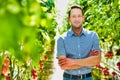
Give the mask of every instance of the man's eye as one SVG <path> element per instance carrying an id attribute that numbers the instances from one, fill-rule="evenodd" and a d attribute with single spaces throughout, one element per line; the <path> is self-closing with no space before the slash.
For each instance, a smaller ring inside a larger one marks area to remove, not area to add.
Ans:
<path id="1" fill-rule="evenodd" d="M 74 18 L 77 16 L 72 16 Z"/>
<path id="2" fill-rule="evenodd" d="M 82 17 L 80 14 L 78 17 Z"/>

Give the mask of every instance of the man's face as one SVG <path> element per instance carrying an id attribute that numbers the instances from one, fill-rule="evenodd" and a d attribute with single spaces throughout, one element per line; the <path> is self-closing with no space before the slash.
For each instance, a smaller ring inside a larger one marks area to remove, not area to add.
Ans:
<path id="1" fill-rule="evenodd" d="M 80 28 L 81 27 L 84 20 L 84 18 L 82 14 L 82 11 L 80 10 L 81 9 L 75 8 L 71 10 L 69 19 L 73 28 Z"/>

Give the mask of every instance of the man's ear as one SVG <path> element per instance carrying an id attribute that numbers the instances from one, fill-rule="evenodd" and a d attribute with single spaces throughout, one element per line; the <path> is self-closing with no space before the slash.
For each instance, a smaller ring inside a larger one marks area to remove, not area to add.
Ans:
<path id="1" fill-rule="evenodd" d="M 68 17 L 68 22 L 70 22 L 70 17 Z"/>

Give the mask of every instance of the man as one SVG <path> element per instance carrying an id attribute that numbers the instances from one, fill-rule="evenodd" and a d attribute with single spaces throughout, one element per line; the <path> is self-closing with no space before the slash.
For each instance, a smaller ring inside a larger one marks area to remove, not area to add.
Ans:
<path id="1" fill-rule="evenodd" d="M 71 23 L 71 29 L 66 32 L 59 37 L 57 41 L 57 56 L 59 65 L 63 71 L 64 69 L 63 80 L 92 80 L 91 69 L 91 67 L 96 65 L 100 63 L 100 58 L 101 58 L 100 54 L 100 50 L 98 37 L 96 33 L 91 31 L 89 31 L 83 28 L 82 25 L 82 24 L 84 20 L 83 12 L 81 7 L 77 6 L 72 6 L 69 12 L 69 16 L 68 19 Z"/>

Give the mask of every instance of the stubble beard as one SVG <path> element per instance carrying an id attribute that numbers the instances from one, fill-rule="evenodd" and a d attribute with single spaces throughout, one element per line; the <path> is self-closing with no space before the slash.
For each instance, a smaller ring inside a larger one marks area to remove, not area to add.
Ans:
<path id="1" fill-rule="evenodd" d="M 82 24 L 77 26 L 76 25 L 72 25 L 73 28 L 76 29 L 80 29 L 82 26 Z"/>

